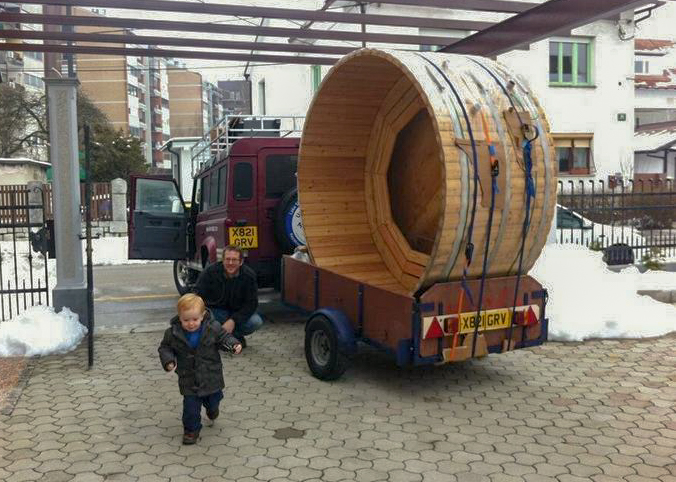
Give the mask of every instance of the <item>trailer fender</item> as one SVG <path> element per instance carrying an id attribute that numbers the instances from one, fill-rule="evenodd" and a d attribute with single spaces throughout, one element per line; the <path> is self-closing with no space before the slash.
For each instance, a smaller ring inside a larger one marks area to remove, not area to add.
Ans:
<path id="1" fill-rule="evenodd" d="M 322 315 L 328 319 L 334 328 L 337 335 L 341 351 L 346 354 L 352 354 L 356 353 L 357 349 L 355 334 L 349 319 L 342 311 L 329 308 L 323 308 L 315 311 L 308 317 L 308 321 L 306 324 L 306 329 L 311 319 L 318 315 Z"/>

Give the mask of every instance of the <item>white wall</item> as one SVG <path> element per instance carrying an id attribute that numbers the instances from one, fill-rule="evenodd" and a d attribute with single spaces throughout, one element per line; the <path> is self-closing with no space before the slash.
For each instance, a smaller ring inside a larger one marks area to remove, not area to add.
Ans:
<path id="1" fill-rule="evenodd" d="M 602 178 L 620 171 L 620 162 L 625 161 L 633 156 L 634 106 L 633 66 L 633 40 L 623 41 L 618 38 L 616 24 L 609 21 L 601 21 L 572 31 L 574 35 L 593 38 L 593 66 L 592 71 L 594 87 L 549 87 L 548 73 L 549 57 L 549 39 L 532 45 L 529 52 L 516 51 L 500 56 L 498 60 L 526 80 L 543 106 L 551 126 L 552 133 L 593 133 L 593 158 L 596 169 L 596 178 Z M 621 113 L 626 114 L 626 121 L 618 121 L 616 116 Z"/>
<path id="2" fill-rule="evenodd" d="M 259 82 L 265 81 L 265 104 L 266 115 L 305 115 L 307 111 L 312 95 L 311 67 L 307 65 L 281 65 L 275 66 L 257 67 L 251 71 L 253 113 L 260 116 L 262 108 L 259 99 Z"/>
<path id="3" fill-rule="evenodd" d="M 25 184 L 29 181 L 37 181 L 46 182 L 46 166 L 37 166 L 30 164 L 0 164 L 0 184 L 4 185 Z"/>
<path id="4" fill-rule="evenodd" d="M 668 1 L 666 3 L 653 11 L 650 17 L 641 22 L 637 25 L 636 38 L 642 38 L 673 40 L 676 38 L 676 33 L 674 26 L 676 23 L 676 2 Z"/>

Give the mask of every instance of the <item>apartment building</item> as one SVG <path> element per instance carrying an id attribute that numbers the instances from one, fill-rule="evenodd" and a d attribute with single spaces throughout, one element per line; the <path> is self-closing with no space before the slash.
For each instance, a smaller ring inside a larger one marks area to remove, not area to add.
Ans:
<path id="1" fill-rule="evenodd" d="M 42 97 L 45 93 L 45 85 L 43 80 L 44 72 L 44 55 L 39 52 L 10 51 L 0 52 L 0 80 L 6 85 L 25 89 L 30 96 Z M 48 160 L 48 150 L 46 142 L 40 136 L 34 136 L 29 140 L 30 144 L 21 152 L 23 156 L 40 162 Z M 17 3 L 5 3 L 0 5 L 0 11 L 37 13 L 41 11 L 41 6 L 35 5 L 21 5 Z M 8 30 L 21 28 L 25 30 L 42 30 L 42 25 L 22 25 L 0 22 L 0 29 Z M 21 40 L 7 39 L 3 42 L 12 43 L 23 43 Z M 35 129 L 36 125 L 28 125 L 26 129 L 26 133 L 30 132 Z"/>
<path id="2" fill-rule="evenodd" d="M 204 80 L 200 73 L 188 70 L 177 61 L 168 69 L 169 108 L 171 113 L 170 128 L 173 137 L 201 137 L 220 121 L 224 114 L 222 102 L 223 98 L 221 90 L 215 85 Z"/>
<path id="3" fill-rule="evenodd" d="M 106 114 L 114 127 L 141 140 L 147 162 L 155 169 L 162 170 L 171 168 L 167 153 L 160 150 L 164 142 L 170 138 L 167 61 L 163 59 L 141 57 L 79 54 L 76 58 L 77 75 L 83 90 L 96 106 Z M 111 31 L 107 28 L 78 26 L 75 31 L 85 33 L 103 32 L 120 34 L 124 31 Z M 75 15 L 106 15 L 104 10 L 96 10 L 74 9 Z M 124 42 L 110 46 L 125 47 Z M 141 48 L 135 44 L 128 47 Z"/>
<path id="4" fill-rule="evenodd" d="M 218 81 L 218 86 L 223 95 L 223 99 L 222 103 L 225 114 L 251 114 L 251 84 L 249 80 L 231 80 L 227 81 Z"/>

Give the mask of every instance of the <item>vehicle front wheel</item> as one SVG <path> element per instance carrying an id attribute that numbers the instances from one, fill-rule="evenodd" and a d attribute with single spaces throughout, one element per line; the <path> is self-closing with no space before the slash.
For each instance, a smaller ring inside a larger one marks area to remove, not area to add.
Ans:
<path id="1" fill-rule="evenodd" d="M 184 260 L 175 260 L 173 267 L 173 274 L 176 288 L 180 295 L 190 292 L 196 281 L 199 273 L 195 270 L 187 266 L 187 262 Z"/>
<path id="2" fill-rule="evenodd" d="M 341 352 L 338 340 L 338 336 L 334 327 L 325 316 L 319 315 L 310 319 L 306 328 L 305 335 L 305 354 L 307 363 L 313 375 L 318 379 L 328 381 L 337 379 L 347 370 L 348 360 L 344 353 Z"/>

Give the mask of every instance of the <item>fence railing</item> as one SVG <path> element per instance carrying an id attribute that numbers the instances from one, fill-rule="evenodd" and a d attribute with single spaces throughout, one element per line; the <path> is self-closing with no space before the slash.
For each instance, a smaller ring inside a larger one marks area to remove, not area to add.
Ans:
<path id="1" fill-rule="evenodd" d="M 28 205 L 28 189 L 27 185 L 0 185 L 0 207 L 10 208 L 17 205 Z M 14 225 L 18 223 L 28 223 L 28 209 L 0 209 L 0 227 Z"/>
<path id="2" fill-rule="evenodd" d="M 108 221 L 112 220 L 112 195 L 110 183 L 92 183 L 92 200 L 91 205 L 92 221 Z M 16 203 L 23 205 L 28 204 L 28 189 L 26 185 L 0 185 L 0 206 L 8 206 L 12 205 L 12 200 L 16 198 Z M 44 200 L 43 199 L 45 219 L 53 219 L 53 209 L 52 188 L 51 184 L 45 184 L 43 192 Z M 24 209 L 14 211 L 14 221 L 9 218 L 9 211 L 0 210 L 0 225 L 11 222 L 28 222 L 28 211 Z M 84 184 L 80 184 L 80 199 L 84 201 Z M 84 203 L 81 200 L 80 212 L 84 221 Z"/>
<path id="3" fill-rule="evenodd" d="M 557 224 L 557 238 L 560 243 L 572 243 L 585 245 L 593 249 L 603 250 L 608 264 L 624 264 L 643 259 L 646 255 L 650 258 L 676 258 L 676 186 L 672 180 L 662 181 L 644 180 L 614 183 L 610 186 L 602 180 L 587 180 L 585 181 L 559 181 Z"/>

